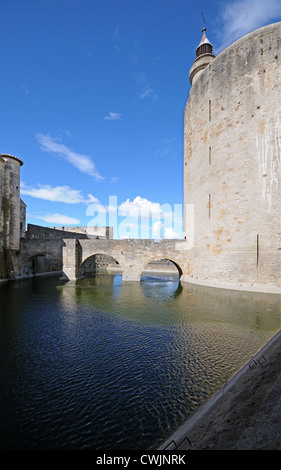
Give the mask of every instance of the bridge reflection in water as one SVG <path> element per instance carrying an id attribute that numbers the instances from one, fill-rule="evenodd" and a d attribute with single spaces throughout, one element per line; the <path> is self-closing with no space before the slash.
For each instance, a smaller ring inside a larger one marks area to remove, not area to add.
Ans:
<path id="1" fill-rule="evenodd" d="M 1 375 L 0 402 L 0 449 L 91 449 L 100 450 L 157 448 L 252 356 L 281 327 L 279 296 L 221 290 L 181 284 L 177 276 L 170 275 L 165 278 L 143 275 L 140 282 L 122 283 L 122 275 L 102 274 L 76 281 L 63 282 L 57 278 L 35 279 L 0 286 L 0 353 Z"/>

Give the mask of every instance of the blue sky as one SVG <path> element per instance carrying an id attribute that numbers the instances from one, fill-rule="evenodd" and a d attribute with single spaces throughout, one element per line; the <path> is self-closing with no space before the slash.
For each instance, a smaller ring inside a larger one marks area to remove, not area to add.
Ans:
<path id="1" fill-rule="evenodd" d="M 0 152 L 15 155 L 25 163 L 21 168 L 21 196 L 27 206 L 27 222 L 45 226 L 85 226 L 89 224 L 118 222 L 114 229 L 116 238 L 126 236 L 135 238 L 142 236 L 135 222 L 138 209 L 150 209 L 154 219 L 148 223 L 149 236 L 153 236 L 153 227 L 163 227 L 158 211 L 165 207 L 172 213 L 183 203 L 183 113 L 189 91 L 189 70 L 195 58 L 195 50 L 202 36 L 202 27 L 207 26 L 207 37 L 213 44 L 215 54 L 245 34 L 263 25 L 281 20 L 281 0 L 215 0 L 211 1 L 165 0 L 2 0 L 0 6 L 1 125 L 0 130 L 1 141 Z M 181 236 L 179 226 L 172 225 L 158 236 L 172 237 Z"/>

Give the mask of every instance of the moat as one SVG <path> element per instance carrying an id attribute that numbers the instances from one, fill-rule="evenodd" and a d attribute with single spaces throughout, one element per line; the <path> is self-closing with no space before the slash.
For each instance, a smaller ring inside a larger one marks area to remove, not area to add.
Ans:
<path id="1" fill-rule="evenodd" d="M 209 398 L 269 340 L 281 327 L 280 296 L 213 289 L 180 283 L 176 276 L 156 277 L 144 276 L 141 282 L 122 283 L 122 276 L 106 274 L 67 283 L 57 277 L 41 278 L 0 284 L 0 449 L 19 449 L 122 450 L 155 449 L 165 440 Z"/>

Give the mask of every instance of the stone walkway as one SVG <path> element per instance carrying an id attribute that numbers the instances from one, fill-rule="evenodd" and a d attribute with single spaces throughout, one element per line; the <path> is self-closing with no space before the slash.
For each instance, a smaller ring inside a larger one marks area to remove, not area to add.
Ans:
<path id="1" fill-rule="evenodd" d="M 281 450 L 281 330 L 255 355 L 255 357 L 239 372 L 181 428 L 163 444 L 160 449 L 174 450 Z"/>

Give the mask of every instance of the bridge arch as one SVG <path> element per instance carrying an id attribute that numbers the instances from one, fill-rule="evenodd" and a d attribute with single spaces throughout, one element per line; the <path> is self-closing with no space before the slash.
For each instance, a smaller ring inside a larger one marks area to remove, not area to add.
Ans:
<path id="1" fill-rule="evenodd" d="M 162 275 L 165 275 L 174 274 L 178 273 L 179 279 L 180 279 L 183 274 L 183 270 L 179 264 L 177 262 L 170 258 L 157 258 L 153 257 L 153 258 L 147 260 L 145 265 L 144 265 L 140 276 L 145 275 L 145 272 L 158 273 L 162 273 Z"/>
<path id="2" fill-rule="evenodd" d="M 101 252 L 94 253 L 89 255 L 81 262 L 80 267 L 80 273 L 83 275 L 90 275 L 94 273 L 107 272 L 113 274 L 122 274 L 122 268 L 120 263 L 115 256 L 112 256 L 105 252 L 99 251 Z"/>

